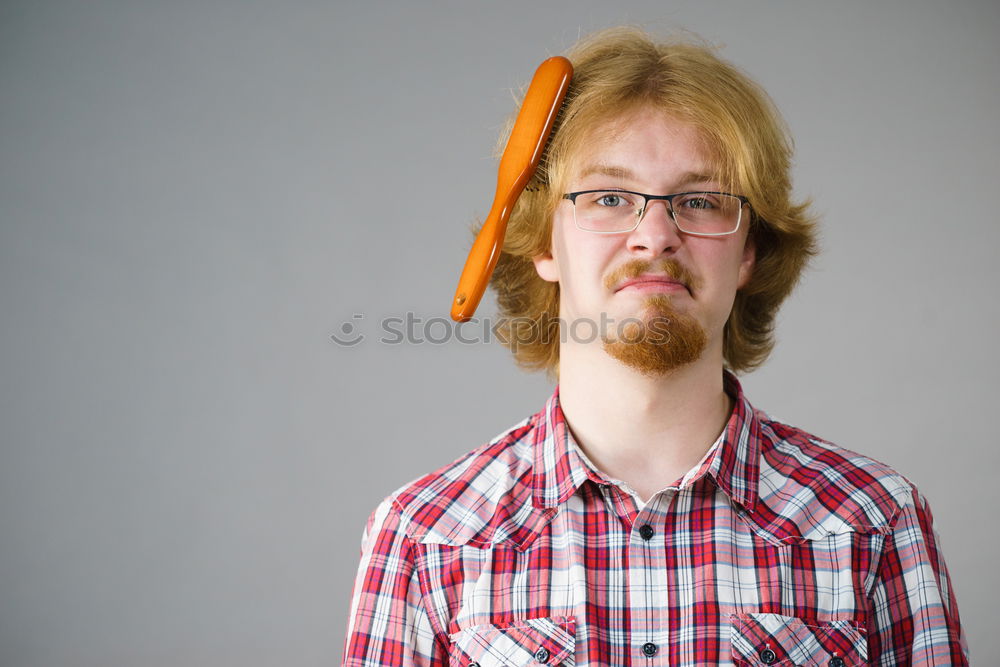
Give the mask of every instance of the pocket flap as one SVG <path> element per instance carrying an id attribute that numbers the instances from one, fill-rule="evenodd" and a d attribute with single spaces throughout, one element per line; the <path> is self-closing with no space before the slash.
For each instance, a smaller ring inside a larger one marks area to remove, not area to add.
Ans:
<path id="1" fill-rule="evenodd" d="M 575 648 L 575 617 L 545 617 L 518 621 L 503 625 L 483 625 L 473 626 L 451 636 L 451 662 L 465 667 L 474 664 L 484 667 L 503 665 L 514 667 L 544 664 L 554 666 L 566 661 L 572 664 L 572 658 Z"/>
<path id="2" fill-rule="evenodd" d="M 791 665 L 813 665 L 850 667 L 867 665 L 868 651 L 866 629 L 863 624 L 851 620 L 820 622 L 807 621 L 797 618 L 768 613 L 731 614 L 732 631 L 731 635 L 734 664 L 742 666 L 751 665 L 770 665 L 784 667 Z"/>

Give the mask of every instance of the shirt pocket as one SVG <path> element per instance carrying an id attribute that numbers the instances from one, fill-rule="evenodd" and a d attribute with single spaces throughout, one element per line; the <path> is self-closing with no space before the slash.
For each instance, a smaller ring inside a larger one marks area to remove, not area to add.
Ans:
<path id="1" fill-rule="evenodd" d="M 776 667 L 806 666 L 813 667 L 853 667 L 867 665 L 868 649 L 866 627 L 861 623 L 849 620 L 821 622 L 806 621 L 798 618 L 766 613 L 731 614 L 731 631 L 733 663 L 738 667 L 769 665 Z"/>
<path id="2" fill-rule="evenodd" d="M 523 620 L 501 625 L 490 624 L 474 626 L 451 635 L 450 664 L 465 667 L 518 667 L 534 665 L 572 665 L 575 647 L 575 617 L 548 617 Z"/>

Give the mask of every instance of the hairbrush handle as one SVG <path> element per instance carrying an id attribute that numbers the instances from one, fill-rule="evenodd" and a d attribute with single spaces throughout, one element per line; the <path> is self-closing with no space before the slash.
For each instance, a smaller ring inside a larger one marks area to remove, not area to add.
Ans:
<path id="1" fill-rule="evenodd" d="M 491 209 L 471 248 L 459 281 L 451 309 L 451 316 L 454 321 L 461 322 L 469 320 L 473 315 L 485 291 L 500 255 L 508 220 L 516 202 L 538 165 L 555 119 L 567 91 L 572 74 L 572 65 L 566 58 L 558 56 L 545 60 L 537 69 L 527 91 L 499 164 L 496 193 Z"/>

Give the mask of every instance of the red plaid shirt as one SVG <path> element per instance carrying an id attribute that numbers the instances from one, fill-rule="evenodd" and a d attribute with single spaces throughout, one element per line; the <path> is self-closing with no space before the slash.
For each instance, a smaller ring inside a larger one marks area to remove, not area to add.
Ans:
<path id="1" fill-rule="evenodd" d="M 541 411 L 460 460 L 397 491 L 374 512 L 366 529 L 352 604 L 343 665 L 568 665 L 609 666 L 632 665 L 944 665 L 967 664 L 967 649 L 956 604 L 927 503 L 913 485 L 889 467 L 774 420 L 750 406 L 734 376 L 726 374 L 726 388 L 736 404 L 723 434 L 698 466 L 644 505 L 625 487 L 593 468 L 574 442 L 559 405 L 558 388 Z"/>

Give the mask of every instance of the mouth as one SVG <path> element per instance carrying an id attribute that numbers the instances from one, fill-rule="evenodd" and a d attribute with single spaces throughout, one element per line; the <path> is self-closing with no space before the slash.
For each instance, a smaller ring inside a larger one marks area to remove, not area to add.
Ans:
<path id="1" fill-rule="evenodd" d="M 635 258 L 619 266 L 605 278 L 604 285 L 610 293 L 631 292 L 650 295 L 661 294 L 665 295 L 686 293 L 693 298 L 701 284 L 700 280 L 676 259 L 670 258 L 652 262 Z"/>
<path id="2" fill-rule="evenodd" d="M 689 286 L 680 281 L 665 275 L 644 275 L 624 281 L 614 292 L 633 291 L 646 293 L 665 292 L 690 292 Z"/>

